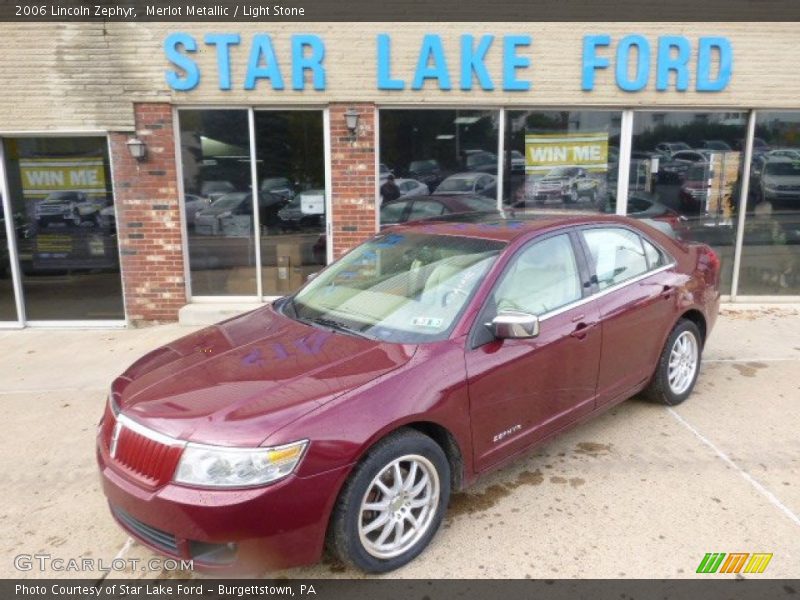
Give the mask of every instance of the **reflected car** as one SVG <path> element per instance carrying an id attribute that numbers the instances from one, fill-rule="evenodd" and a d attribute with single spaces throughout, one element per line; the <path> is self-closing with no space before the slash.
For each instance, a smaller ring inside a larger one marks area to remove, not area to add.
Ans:
<path id="1" fill-rule="evenodd" d="M 237 191 L 235 187 L 230 181 L 222 180 L 207 180 L 202 182 L 200 190 L 200 196 L 208 198 L 210 202 L 213 202 L 226 194 Z"/>
<path id="2" fill-rule="evenodd" d="M 765 154 L 766 161 L 774 158 L 785 158 L 793 160 L 800 161 L 800 149 L 794 148 L 781 148 L 779 149 L 771 150 Z"/>
<path id="3" fill-rule="evenodd" d="M 659 182 L 681 182 L 685 177 L 690 167 L 696 163 L 705 163 L 709 161 L 710 157 L 709 151 L 700 149 L 676 151 L 670 159 L 659 165 Z"/>
<path id="4" fill-rule="evenodd" d="M 512 150 L 507 153 L 507 162 L 510 158 L 510 169 L 512 173 L 524 173 L 525 169 L 525 157 L 523 153 L 517 150 Z"/>
<path id="5" fill-rule="evenodd" d="M 688 230 L 686 223 L 687 219 L 671 208 L 660 202 L 657 195 L 644 192 L 635 192 L 628 197 L 627 208 L 627 216 L 638 219 L 668 223 L 673 234 L 676 238 L 686 239 Z M 601 212 L 607 214 L 616 214 L 616 197 L 611 197 L 602 205 Z"/>
<path id="6" fill-rule="evenodd" d="M 465 167 L 467 171 L 476 172 L 483 172 L 495 175 L 497 174 L 498 162 L 496 154 L 481 150 L 468 152 L 464 161 Z"/>
<path id="7" fill-rule="evenodd" d="M 295 194 L 294 187 L 291 181 L 285 177 L 268 177 L 261 181 L 260 190 L 263 193 L 270 194 L 283 197 L 287 200 L 291 200 Z"/>
<path id="8" fill-rule="evenodd" d="M 496 201 L 485 196 L 471 195 L 434 195 L 407 199 L 399 199 L 382 203 L 380 210 L 380 223 L 382 228 L 401 223 L 430 218 L 437 218 L 445 215 L 476 212 L 497 211 Z"/>
<path id="9" fill-rule="evenodd" d="M 100 226 L 101 222 L 100 211 L 107 206 L 107 202 L 105 198 L 100 199 L 93 197 L 82 191 L 58 191 L 50 193 L 44 200 L 37 203 L 35 209 L 35 215 L 37 227 L 42 228 L 55 224 L 82 227 Z"/>
<path id="10" fill-rule="evenodd" d="M 559 202 L 575 204 L 583 197 L 593 203 L 597 200 L 599 189 L 599 181 L 591 177 L 585 169 L 578 167 L 556 167 L 550 171 L 543 177 L 534 182 L 532 190 L 532 198 L 535 203 L 542 204 L 552 200 Z"/>
<path id="11" fill-rule="evenodd" d="M 194 232 L 200 235 L 218 235 L 238 237 L 252 235 L 253 227 L 253 209 L 252 194 L 248 192 L 235 192 L 223 196 L 206 208 L 202 209 L 195 215 Z M 287 204 L 287 199 L 283 196 L 266 193 L 259 193 L 259 216 L 261 228 L 265 228 L 279 224 L 278 211 Z"/>
<path id="12" fill-rule="evenodd" d="M 700 145 L 704 149 L 720 152 L 728 152 L 732 151 L 732 147 L 726 142 L 722 140 L 703 140 Z"/>
<path id="13" fill-rule="evenodd" d="M 682 184 L 679 191 L 678 198 L 682 214 L 696 214 L 705 212 L 706 202 L 708 197 L 709 189 L 710 170 L 708 164 L 703 163 L 691 165 L 684 175 Z"/>
<path id="14" fill-rule="evenodd" d="M 760 200 L 770 202 L 774 208 L 791 209 L 800 209 L 800 162 L 784 157 L 775 157 L 766 161 L 762 170 L 760 180 Z"/>
<path id="15" fill-rule="evenodd" d="M 307 228 L 320 229 L 324 227 L 325 211 L 325 189 L 313 189 L 301 192 L 277 211 L 277 215 L 281 225 L 285 229 L 302 229 Z"/>
<path id="16" fill-rule="evenodd" d="M 442 170 L 438 162 L 434 159 L 427 159 L 425 160 L 415 160 L 410 162 L 408 169 L 408 176 L 421 182 L 427 185 L 430 192 L 434 190 L 442 180 Z"/>
<path id="17" fill-rule="evenodd" d="M 113 382 L 97 432 L 96 453 L 104 493 L 115 521 L 133 538 L 158 553 L 191 560 L 196 570 L 260 571 L 318 562 L 325 546 L 343 562 L 369 572 L 388 572 L 421 554 L 440 528 L 452 495 L 526 451 L 639 393 L 649 400 L 673 407 L 689 398 L 698 376 L 703 347 L 716 321 L 719 303 L 719 259 L 708 246 L 679 242 L 638 220 L 611 216 L 560 215 L 530 219 L 435 220 L 392 227 L 347 253 L 291 296 L 174 341 L 141 357 Z"/>
<path id="18" fill-rule="evenodd" d="M 691 148 L 688 144 L 684 142 L 679 141 L 677 142 L 664 142 L 656 144 L 655 149 L 656 151 L 664 154 L 671 157 L 674 153 L 679 151 L 690 150 Z"/>
<path id="19" fill-rule="evenodd" d="M 465 172 L 452 175 L 440 183 L 433 192 L 434 195 L 455 195 L 459 194 L 470 195 L 483 195 L 492 198 L 496 197 L 497 190 L 496 183 L 496 178 L 492 175 L 479 172 Z"/>
<path id="20" fill-rule="evenodd" d="M 427 185 L 419 181 L 412 179 L 407 179 L 400 178 L 395 179 L 395 183 L 398 187 L 400 191 L 400 198 L 404 198 L 427 195 L 430 193 Z"/>

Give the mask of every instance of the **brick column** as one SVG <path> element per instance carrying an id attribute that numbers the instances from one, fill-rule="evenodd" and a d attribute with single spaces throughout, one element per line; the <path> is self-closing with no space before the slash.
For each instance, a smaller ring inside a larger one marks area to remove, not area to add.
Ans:
<path id="1" fill-rule="evenodd" d="M 376 135 L 376 110 L 373 104 L 346 103 L 330 105 L 331 166 L 333 251 L 334 258 L 338 258 L 354 246 L 375 234 L 376 230 L 376 215 L 375 211 L 376 179 L 375 166 L 377 149 L 375 145 Z M 351 107 L 360 114 L 356 140 L 352 139 L 346 125 L 344 114 Z"/>
<path id="2" fill-rule="evenodd" d="M 182 234 L 171 105 L 163 103 L 134 104 L 136 136 L 146 144 L 147 154 L 145 160 L 137 161 L 131 157 L 126 144 L 132 133 L 110 133 L 112 163 L 122 275 L 127 316 L 133 324 L 177 320 L 178 310 L 187 303 L 182 246 Z"/>

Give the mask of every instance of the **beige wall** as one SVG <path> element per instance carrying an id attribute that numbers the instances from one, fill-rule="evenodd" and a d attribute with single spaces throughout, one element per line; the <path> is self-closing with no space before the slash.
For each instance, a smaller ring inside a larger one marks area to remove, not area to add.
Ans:
<path id="1" fill-rule="evenodd" d="M 0 31 L 0 132 L 59 130 L 132 130 L 134 101 L 163 101 L 192 104 L 321 104 L 353 101 L 400 104 L 571 106 L 659 106 L 800 108 L 800 86 L 794 54 L 800 46 L 800 28 L 791 23 L 413 23 L 319 23 L 271 25 L 255 23 L 134 23 L 16 24 L 2 23 Z M 723 93 L 655 92 L 655 42 L 659 34 L 685 35 L 694 43 L 699 35 L 727 35 L 734 49 L 734 71 L 730 85 Z M 288 88 L 290 83 L 289 37 L 293 33 L 317 33 L 326 43 L 327 91 L 273 92 L 265 81 L 255 91 L 242 90 L 250 36 L 257 31 L 272 34 Z M 644 92 L 622 93 L 613 82 L 613 68 L 598 72 L 595 91 L 585 93 L 580 90 L 582 38 L 587 33 L 609 33 L 616 40 L 629 33 L 643 33 L 653 44 L 650 85 Z M 455 89 L 447 93 L 428 87 L 423 91 L 381 92 L 376 87 L 376 33 L 393 34 L 393 75 L 411 81 L 423 33 L 439 33 L 443 38 Z M 164 73 L 169 66 L 161 47 L 166 34 L 182 30 L 197 37 L 201 50 L 196 56 L 203 74 L 199 87 L 190 92 L 173 92 L 165 84 Z M 486 62 L 498 92 L 459 92 L 459 35 L 493 33 L 497 38 Z M 527 32 L 535 38 L 528 51 L 533 64 L 524 76 L 533 79 L 531 92 L 501 92 L 501 35 Z M 232 51 L 234 90 L 224 92 L 217 89 L 215 49 L 202 44 L 202 35 L 209 32 L 241 32 L 244 44 Z"/>

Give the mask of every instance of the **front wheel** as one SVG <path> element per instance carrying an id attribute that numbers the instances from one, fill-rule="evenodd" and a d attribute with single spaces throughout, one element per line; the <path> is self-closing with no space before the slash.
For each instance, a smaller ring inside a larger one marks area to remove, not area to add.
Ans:
<path id="1" fill-rule="evenodd" d="M 678 322 L 670 334 L 659 358 L 654 375 L 650 383 L 643 393 L 644 397 L 651 401 L 671 406 L 682 403 L 691 394 L 697 379 L 701 360 L 702 340 L 698 327 L 691 321 L 684 319 Z"/>
<path id="2" fill-rule="evenodd" d="M 421 553 L 433 537 L 441 524 L 449 500 L 450 490 L 450 467 L 444 452 L 431 438 L 413 430 L 401 430 L 384 439 L 373 447 L 353 472 L 344 487 L 334 509 L 329 534 L 329 548 L 343 561 L 366 572 L 379 573 L 391 571 L 409 562 Z"/>

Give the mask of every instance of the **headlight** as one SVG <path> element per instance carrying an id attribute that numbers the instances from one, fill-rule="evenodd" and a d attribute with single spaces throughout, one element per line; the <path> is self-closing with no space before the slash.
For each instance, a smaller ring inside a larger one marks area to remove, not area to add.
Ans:
<path id="1" fill-rule="evenodd" d="M 188 443 L 183 452 L 174 479 L 176 483 L 212 487 L 246 487 L 262 485 L 276 481 L 290 474 L 300 462 L 309 441 L 302 441 L 276 447 L 252 448 L 234 448 Z"/>

